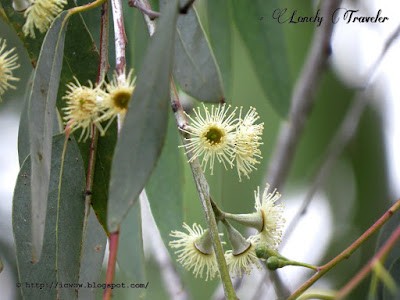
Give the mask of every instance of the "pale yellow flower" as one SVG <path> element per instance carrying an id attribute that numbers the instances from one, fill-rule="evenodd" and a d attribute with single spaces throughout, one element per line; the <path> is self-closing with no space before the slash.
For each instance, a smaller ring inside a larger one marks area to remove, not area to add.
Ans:
<path id="1" fill-rule="evenodd" d="M 226 251 L 225 256 L 226 262 L 228 266 L 229 270 L 233 277 L 242 277 L 242 273 L 250 274 L 253 266 L 260 268 L 259 258 L 257 256 L 255 250 L 257 244 L 259 240 L 259 235 L 255 236 L 250 236 L 247 240 L 250 244 L 249 248 L 239 254 L 234 255 L 231 250 Z"/>
<path id="2" fill-rule="evenodd" d="M 135 88 L 136 77 L 133 77 L 133 69 L 131 69 L 127 77 L 125 79 L 125 75 L 118 76 L 116 72 L 114 73 L 112 81 L 106 85 L 107 94 L 104 98 L 100 103 L 100 109 L 106 112 L 98 118 L 97 122 L 102 122 L 108 120 L 110 120 L 108 124 L 105 129 L 105 132 L 118 114 L 122 123 L 125 117 L 128 107 L 129 102 L 132 94 Z"/>
<path id="3" fill-rule="evenodd" d="M 69 125 L 72 132 L 79 128 L 82 128 L 82 132 L 78 141 L 85 140 L 89 137 L 92 137 L 93 133 L 93 125 L 94 123 L 103 135 L 103 130 L 99 122 L 96 120 L 101 112 L 98 102 L 105 96 L 105 92 L 100 89 L 100 85 L 93 87 L 93 84 L 89 80 L 89 87 L 81 85 L 78 80 L 74 77 L 76 84 L 72 82 L 66 85 L 69 89 L 63 99 L 67 100 L 66 105 L 63 109 L 65 113 L 64 121 Z"/>
<path id="4" fill-rule="evenodd" d="M 237 170 L 239 178 L 239 181 L 241 181 L 241 174 L 242 174 L 249 178 L 249 173 L 257 169 L 255 165 L 261 163 L 256 159 L 258 158 L 262 159 L 261 154 L 259 147 L 263 142 L 260 142 L 263 130 L 263 123 L 258 124 L 254 124 L 259 118 L 258 114 L 252 106 L 242 121 L 240 122 L 235 135 L 235 157 Z M 241 107 L 239 119 L 241 119 L 242 108 Z"/>
<path id="5" fill-rule="evenodd" d="M 268 193 L 269 188 L 269 184 L 267 184 L 262 196 L 261 198 L 259 187 L 254 191 L 255 199 L 255 207 L 257 211 L 261 213 L 263 220 L 263 227 L 259 234 L 260 240 L 261 242 L 265 242 L 275 250 L 281 241 L 282 231 L 285 221 L 282 215 L 284 208 L 283 203 L 275 204 L 275 203 L 282 195 L 275 189 L 272 193 Z"/>
<path id="6" fill-rule="evenodd" d="M 195 115 L 193 118 L 189 115 L 186 116 L 190 119 L 190 123 L 186 128 L 181 130 L 191 135 L 191 137 L 187 139 L 188 143 L 186 145 L 187 153 L 191 152 L 192 156 L 189 160 L 190 163 L 195 159 L 202 156 L 201 165 L 204 171 L 209 166 L 212 175 L 215 161 L 215 158 L 227 168 L 225 164 L 229 164 L 233 168 L 232 159 L 234 155 L 234 141 L 236 125 L 236 119 L 234 119 L 236 108 L 228 114 L 230 107 L 224 105 L 216 107 L 212 106 L 210 112 L 208 108 L 203 105 L 205 117 L 201 116 L 200 108 L 193 109 Z"/>
<path id="7" fill-rule="evenodd" d="M 172 231 L 170 236 L 177 238 L 176 240 L 170 242 L 169 245 L 172 248 L 183 248 L 175 252 L 178 256 L 178 260 L 186 270 L 190 271 L 192 269 L 196 279 L 199 274 L 201 279 L 202 277 L 204 269 L 206 273 L 206 282 L 209 278 L 213 279 L 218 272 L 218 267 L 216 257 L 212 248 L 211 239 L 209 235 L 208 230 L 204 231 L 200 225 L 194 224 L 192 229 L 184 222 L 183 227 L 190 233 L 188 234 L 178 231 Z"/>
<path id="8" fill-rule="evenodd" d="M 46 32 L 57 15 L 63 11 L 63 7 L 67 4 L 67 0 L 31 0 L 31 6 L 27 8 L 24 15 L 26 19 L 26 21 L 23 27 L 23 31 L 25 35 L 29 35 L 33 38 L 35 38 L 35 33 L 34 29 L 35 27 L 42 33 Z"/>
<path id="9" fill-rule="evenodd" d="M 19 78 L 14 77 L 12 71 L 20 66 L 17 62 L 18 57 L 17 54 L 13 53 L 15 50 L 15 48 L 6 51 L 6 40 L 2 40 L 0 37 L 0 103 L 1 101 L 1 95 L 3 95 L 7 89 L 15 89 L 15 85 L 14 87 L 9 81 L 19 81 Z"/>

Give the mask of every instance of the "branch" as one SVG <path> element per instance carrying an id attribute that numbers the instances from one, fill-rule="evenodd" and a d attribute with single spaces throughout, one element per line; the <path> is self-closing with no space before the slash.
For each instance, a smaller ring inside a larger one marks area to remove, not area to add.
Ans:
<path id="1" fill-rule="evenodd" d="M 333 23 L 329 21 L 322 23 L 320 28 L 316 30 L 309 53 L 292 95 L 289 122 L 282 126 L 274 153 L 270 160 L 270 166 L 267 173 L 267 178 L 266 182 L 280 190 L 285 181 L 289 171 L 306 121 L 313 106 L 320 82 L 327 66 L 327 61 L 331 53 L 330 40 L 333 29 Z M 328 0 L 322 2 L 321 13 L 325 20 L 329 20 L 333 13 L 340 3 L 340 0 Z"/>
<path id="2" fill-rule="evenodd" d="M 373 269 L 375 265 L 381 263 L 396 243 L 400 236 L 400 225 L 398 225 L 396 229 L 390 237 L 377 253 L 374 256 L 367 265 L 366 265 L 354 276 L 352 280 L 345 285 L 342 289 L 340 289 L 336 295 L 335 299 L 341 299 L 344 297 L 356 287 Z"/>
<path id="3" fill-rule="evenodd" d="M 160 13 L 154 11 L 146 7 L 137 0 L 129 0 L 127 4 L 131 7 L 135 7 L 150 18 L 150 20 L 155 20 L 155 19 L 160 17 Z"/>
<path id="4" fill-rule="evenodd" d="M 352 139 L 357 129 L 362 115 L 368 103 L 368 99 L 366 97 L 366 91 L 370 84 L 379 66 L 387 52 L 390 48 L 395 40 L 400 35 L 400 24 L 395 31 L 388 38 L 381 53 L 376 61 L 370 68 L 367 73 L 366 80 L 362 90 L 357 93 L 340 126 L 328 147 L 318 168 L 317 174 L 314 179 L 300 208 L 288 226 L 280 246 L 283 247 L 296 227 L 301 218 L 305 213 L 315 194 L 324 182 L 336 160 L 350 140 Z"/>
<path id="5" fill-rule="evenodd" d="M 351 245 L 341 253 L 329 262 L 323 266 L 318 268 L 318 272 L 314 275 L 308 280 L 295 292 L 286 300 L 295 300 L 320 278 L 326 273 L 340 262 L 350 257 L 354 251 L 355 251 L 378 230 L 387 222 L 396 211 L 400 209 L 400 198 L 381 218 L 377 221 L 361 236 Z"/>
<path id="6" fill-rule="evenodd" d="M 97 148 L 98 136 L 98 131 L 96 126 L 92 123 L 93 131 L 93 135 L 91 140 L 89 156 L 88 169 L 86 174 L 85 197 L 85 208 L 83 224 L 83 228 L 82 245 L 84 244 L 88 219 L 89 216 L 94 178 L 95 164 Z M 109 18 L 108 2 L 106 2 L 102 5 L 101 22 L 100 51 L 100 58 L 98 70 L 97 83 L 98 84 L 102 81 L 107 71 L 108 67 L 108 41 L 109 37 L 108 32 Z M 83 252 L 83 246 L 82 247 Z"/>

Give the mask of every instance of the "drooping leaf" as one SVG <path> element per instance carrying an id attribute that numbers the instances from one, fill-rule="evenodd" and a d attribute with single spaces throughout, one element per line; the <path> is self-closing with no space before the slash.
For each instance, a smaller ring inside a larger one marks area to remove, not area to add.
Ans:
<path id="1" fill-rule="evenodd" d="M 218 64 L 220 69 L 226 94 L 229 95 L 233 77 L 232 74 L 232 54 L 233 50 L 232 35 L 232 31 L 231 2 L 223 0 L 209 0 L 207 3 L 207 13 L 210 42 Z"/>
<path id="2" fill-rule="evenodd" d="M 20 167 L 30 152 L 29 137 L 29 125 L 28 118 L 29 98 L 31 93 L 32 87 L 32 82 L 33 76 L 31 76 L 31 80 L 27 84 L 24 98 L 24 102 L 19 123 L 18 138 L 18 153 L 19 163 Z"/>
<path id="3" fill-rule="evenodd" d="M 140 203 L 135 203 L 124 220 L 121 225 L 117 258 L 117 262 L 119 267 L 122 272 L 121 276 L 133 283 L 143 283 L 145 280 L 145 262 L 143 250 L 143 246 L 141 220 L 141 207 Z M 143 289 L 132 290 L 135 296 L 131 294 L 131 298 L 139 299 L 139 295 L 143 294 L 146 291 Z M 119 299 L 118 294 L 114 294 L 114 298 Z M 121 288 L 120 292 L 124 292 Z"/>
<path id="4" fill-rule="evenodd" d="M 184 92 L 203 102 L 218 102 L 225 99 L 221 75 L 213 53 L 198 16 L 194 7 L 189 10 L 187 14 L 179 17 L 177 24 L 177 31 L 175 43 L 174 76 Z"/>
<path id="5" fill-rule="evenodd" d="M 46 214 L 47 200 L 47 196 L 49 188 L 52 145 L 52 138 L 53 122 L 56 111 L 56 105 L 57 95 L 61 72 L 63 59 L 64 43 L 66 28 L 65 18 L 68 12 L 64 10 L 55 20 L 44 39 L 36 70 L 34 76 L 31 93 L 29 99 L 29 111 L 28 115 L 29 123 L 30 148 L 32 168 L 32 178 L 31 182 L 32 204 L 32 257 L 35 262 L 40 258 L 43 239 Z"/>
<path id="6" fill-rule="evenodd" d="M 158 28 L 151 41 L 139 75 L 135 91 L 129 104 L 129 108 L 119 137 L 114 155 L 111 173 L 110 192 L 108 206 L 108 228 L 110 232 L 116 231 L 127 213 L 130 207 L 138 197 L 149 177 L 155 165 L 160 154 L 166 132 L 169 103 L 169 91 L 173 57 L 173 45 L 178 8 L 178 0 L 168 2 L 158 23 Z"/>
<path id="7" fill-rule="evenodd" d="M 169 235 L 172 230 L 180 230 L 183 222 L 183 193 L 182 191 L 184 182 L 183 169 L 183 165 L 178 147 L 179 143 L 178 132 L 175 120 L 172 115 L 168 123 L 168 131 L 165 144 L 159 160 L 156 167 L 151 176 L 146 186 L 146 190 L 152 213 L 163 240 L 168 250 L 172 249 L 167 245 L 171 238 Z"/>
<path id="8" fill-rule="evenodd" d="M 281 117 L 286 117 L 289 108 L 290 100 L 291 77 L 285 45 L 285 40 L 282 25 L 268 15 L 280 6 L 277 0 L 264 1 L 260 0 L 248 1 L 232 0 L 232 8 L 235 23 L 240 35 L 244 42 L 254 66 L 254 68 L 264 92 L 272 106 Z"/>
<path id="9" fill-rule="evenodd" d="M 93 283 L 97 283 L 100 282 L 100 275 L 107 241 L 107 237 L 93 210 L 91 210 L 88 218 L 87 227 L 85 234 L 85 238 L 81 262 L 79 278 L 79 283 L 88 288 L 80 288 L 78 293 L 79 299 L 86 300 L 95 299 L 96 289 Z M 89 283 L 94 286 L 90 288 L 87 283 Z"/>
<path id="10" fill-rule="evenodd" d="M 53 149 L 51 163 L 51 174 L 49 188 L 45 230 L 42 253 L 42 258 L 37 264 L 32 264 L 31 259 L 31 200 L 31 180 L 32 176 L 30 156 L 25 160 L 18 176 L 13 199 L 13 228 L 16 246 L 16 253 L 18 265 L 19 281 L 23 283 L 39 283 L 43 289 L 22 284 L 21 291 L 24 299 L 56 299 L 58 295 L 62 299 L 76 299 L 77 295 L 74 289 L 55 287 L 56 282 L 73 283 L 78 283 L 81 253 L 84 210 L 84 200 L 85 174 L 79 149 L 75 141 L 72 137 L 68 140 L 65 156 L 62 155 L 65 141 L 65 135 L 61 134 L 53 137 Z"/>

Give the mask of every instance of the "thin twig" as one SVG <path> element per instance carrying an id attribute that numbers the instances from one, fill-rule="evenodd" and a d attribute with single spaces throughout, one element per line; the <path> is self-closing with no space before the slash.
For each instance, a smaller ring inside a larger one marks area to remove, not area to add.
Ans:
<path id="1" fill-rule="evenodd" d="M 393 43 L 400 33 L 400 24 L 395 31 L 388 38 L 380 55 L 372 66 L 368 69 L 366 80 L 361 91 L 356 94 L 351 106 L 328 147 L 318 168 L 317 174 L 314 179 L 300 208 L 288 226 L 280 246 L 282 249 L 296 227 L 301 218 L 305 213 L 315 194 L 325 181 L 334 163 L 347 144 L 353 137 L 358 127 L 362 115 L 369 101 L 366 95 L 367 89 L 370 85 L 380 64 Z"/>
<path id="2" fill-rule="evenodd" d="M 320 278 L 340 262 L 348 258 L 367 240 L 385 224 L 392 216 L 396 212 L 400 209 L 400 198 L 382 217 L 378 220 L 362 235 L 351 245 L 337 256 L 326 264 L 318 268 L 318 272 L 309 279 L 296 291 L 286 300 L 292 300 L 296 299 L 318 280 Z"/>
<path id="3" fill-rule="evenodd" d="M 151 19 L 150 18 L 147 14 L 143 13 L 143 15 L 146 25 L 148 29 L 149 35 L 151 36 L 153 35 L 155 31 L 156 23 Z M 138 2 L 142 5 L 140 6 L 147 8 L 145 9 L 151 10 L 151 7 L 148 1 L 149 0 L 138 0 Z"/>
<path id="4" fill-rule="evenodd" d="M 139 2 L 138 0 L 131 0 L 127 2 L 130 7 L 135 7 L 141 11 L 145 14 L 151 19 L 149 20 L 155 20 L 155 19 L 160 17 L 160 13 L 154 11 L 146 7 L 140 3 Z"/>
<path id="5" fill-rule="evenodd" d="M 98 131 L 96 126 L 92 124 L 93 129 L 93 133 L 92 138 L 90 144 L 88 168 L 86 176 L 85 195 L 85 208 L 83 224 L 83 228 L 82 245 L 84 244 L 86 236 L 86 231 L 90 210 L 91 200 L 92 196 L 92 192 L 94 181 L 94 173 L 95 169 L 96 157 L 98 138 Z M 102 4 L 101 21 L 100 49 L 100 56 L 97 79 L 97 84 L 101 83 L 107 71 L 108 67 L 108 42 L 109 36 L 108 32 L 109 18 L 109 6 L 108 1 Z M 81 251 L 83 251 L 83 246 L 82 246 Z"/>
<path id="6" fill-rule="evenodd" d="M 280 190 L 284 183 L 288 174 L 301 136 L 308 116 L 313 106 L 320 82 L 327 67 L 327 62 L 331 52 L 330 41 L 333 29 L 333 23 L 329 21 L 334 11 L 340 3 L 340 0 L 331 0 L 329 1 L 322 1 L 321 13 L 323 18 L 328 21 L 322 23 L 320 27 L 316 30 L 308 56 L 291 97 L 291 105 L 289 117 L 289 121 L 283 125 L 279 134 L 277 141 L 277 145 L 271 158 L 266 180 L 264 180 Z"/>
<path id="7" fill-rule="evenodd" d="M 113 21 L 114 26 L 115 46 L 116 70 L 120 79 L 124 82 L 125 80 L 126 65 L 126 61 L 125 50 L 127 42 L 126 33 L 125 33 L 123 16 L 122 5 L 121 0 L 111 0 L 112 8 L 114 23 Z"/>
<path id="8" fill-rule="evenodd" d="M 112 298 L 112 285 L 114 277 L 115 272 L 115 268 L 117 257 L 119 238 L 119 231 L 117 231 L 110 234 L 109 243 L 109 256 L 107 269 L 106 276 L 105 286 L 106 286 L 103 296 L 103 300 L 111 300 Z"/>
<path id="9" fill-rule="evenodd" d="M 337 292 L 335 299 L 341 299 L 350 293 L 373 269 L 376 263 L 381 263 L 382 259 L 384 259 L 399 239 L 400 237 L 400 225 L 398 225 L 396 229 L 389 238 L 386 242 L 381 248 L 378 253 L 375 254 L 368 264 L 363 267 L 353 278 L 350 282 L 349 282 L 341 289 Z"/>

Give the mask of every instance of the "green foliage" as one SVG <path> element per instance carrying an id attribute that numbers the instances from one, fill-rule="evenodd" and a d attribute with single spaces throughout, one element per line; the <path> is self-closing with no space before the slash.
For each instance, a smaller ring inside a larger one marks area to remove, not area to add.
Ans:
<path id="1" fill-rule="evenodd" d="M 41 53 L 39 57 L 33 80 L 32 88 L 29 99 L 28 111 L 30 148 L 32 166 L 32 217 L 32 256 L 34 261 L 39 260 L 43 241 L 44 227 L 46 217 L 47 195 L 49 187 L 50 175 L 50 162 L 52 150 L 52 138 L 53 122 L 56 111 L 56 104 L 57 94 L 61 72 L 64 50 L 64 42 L 66 30 L 65 18 L 68 12 L 66 10 L 57 17 L 45 38 L 43 42 Z"/>
<path id="2" fill-rule="evenodd" d="M 177 29 L 175 45 L 174 73 L 174 77 L 184 91 L 188 94 L 201 101 L 208 102 L 217 102 L 225 100 L 221 77 L 213 54 L 195 8 L 193 8 L 185 15 L 179 17 L 177 24 Z"/>
<path id="3" fill-rule="evenodd" d="M 173 42 L 175 34 L 175 26 L 178 12 L 177 7 L 177 1 L 170 1 L 164 10 L 164 17 L 160 19 L 159 28 L 152 39 L 137 81 L 137 87 L 129 104 L 129 109 L 117 143 L 111 172 L 110 191 L 108 206 L 108 228 L 110 232 L 117 231 L 122 221 L 144 187 L 159 157 L 165 136 L 169 105 L 169 89 L 173 58 Z"/>
<path id="4" fill-rule="evenodd" d="M 52 158 L 50 167 L 51 171 L 48 196 L 46 222 L 43 244 L 42 256 L 39 262 L 32 264 L 31 257 L 31 208 L 32 204 L 31 195 L 31 182 L 32 176 L 30 156 L 25 160 L 18 177 L 14 193 L 13 206 L 13 229 L 16 242 L 16 247 L 19 281 L 23 283 L 35 283 L 44 284 L 43 289 L 35 288 L 22 284 L 21 289 L 22 294 L 25 299 L 47 298 L 55 300 L 57 292 L 61 296 L 71 299 L 75 299 L 77 295 L 73 289 L 66 289 L 54 286 L 56 282 L 78 283 L 81 259 L 83 232 L 84 206 L 84 198 L 85 174 L 79 149 L 73 137 L 67 140 L 65 153 L 63 152 L 66 137 L 63 133 L 54 137 L 53 144 Z"/>

